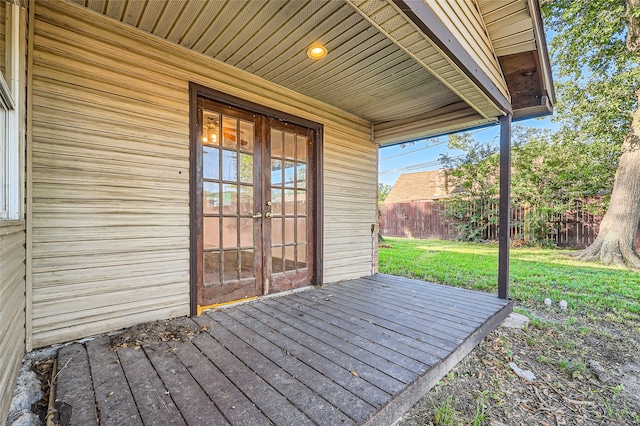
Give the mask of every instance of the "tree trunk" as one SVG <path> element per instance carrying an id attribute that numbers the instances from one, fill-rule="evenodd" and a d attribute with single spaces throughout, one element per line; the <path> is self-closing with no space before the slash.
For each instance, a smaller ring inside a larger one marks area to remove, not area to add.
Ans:
<path id="1" fill-rule="evenodd" d="M 589 247 L 577 253 L 579 258 L 585 260 L 595 260 L 599 259 L 606 264 L 615 263 L 621 265 L 627 264 L 635 268 L 640 268 L 640 260 L 635 243 L 640 217 L 640 90 L 635 94 L 639 99 L 638 107 L 634 113 L 630 130 L 623 143 L 623 150 L 616 173 L 609 207 L 602 220 L 597 238 Z"/>

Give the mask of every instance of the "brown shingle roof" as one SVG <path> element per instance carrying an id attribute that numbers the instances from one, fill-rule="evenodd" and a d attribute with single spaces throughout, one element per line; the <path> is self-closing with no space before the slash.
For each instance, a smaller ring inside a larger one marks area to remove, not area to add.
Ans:
<path id="1" fill-rule="evenodd" d="M 443 170 L 427 171 L 400 175 L 390 191 L 385 201 L 386 204 L 421 200 L 428 200 L 445 196 L 451 193 L 454 188 L 447 190 L 445 174 Z"/>

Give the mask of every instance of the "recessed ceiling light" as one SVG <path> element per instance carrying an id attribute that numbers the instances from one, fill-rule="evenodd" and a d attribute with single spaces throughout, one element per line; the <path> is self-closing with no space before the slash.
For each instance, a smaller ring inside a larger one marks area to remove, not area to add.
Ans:
<path id="1" fill-rule="evenodd" d="M 312 59 L 318 59 L 322 58 L 327 55 L 327 50 L 324 46 L 315 44 L 317 45 L 315 45 L 311 46 L 307 51 L 307 55 Z"/>

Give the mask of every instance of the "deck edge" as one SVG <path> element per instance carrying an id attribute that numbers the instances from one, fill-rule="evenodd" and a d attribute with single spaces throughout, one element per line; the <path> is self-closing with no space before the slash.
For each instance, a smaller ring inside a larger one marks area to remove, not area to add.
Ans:
<path id="1" fill-rule="evenodd" d="M 433 367 L 394 397 L 384 406 L 363 423 L 363 426 L 387 426 L 395 424 L 408 410 L 424 396 L 450 371 L 466 356 L 513 311 L 514 302 L 510 301 L 488 319 L 453 351 L 449 356 Z"/>

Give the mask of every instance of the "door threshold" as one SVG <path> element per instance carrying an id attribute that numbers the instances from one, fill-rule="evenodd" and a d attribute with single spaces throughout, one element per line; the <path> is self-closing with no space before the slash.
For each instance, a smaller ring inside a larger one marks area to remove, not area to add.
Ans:
<path id="1" fill-rule="evenodd" d="M 215 304 L 208 305 L 204 306 L 197 306 L 197 316 L 200 316 L 204 311 L 223 309 L 229 307 L 251 302 L 256 300 L 284 296 L 308 290 L 309 290 L 318 286 L 310 285 L 298 288 L 279 292 L 260 296 L 256 296 Z"/>
<path id="2" fill-rule="evenodd" d="M 205 311 L 218 309 L 240 304 L 246 303 L 258 299 L 258 296 L 251 297 L 225 302 L 203 306 L 197 306 L 197 316 L 199 316 Z"/>

